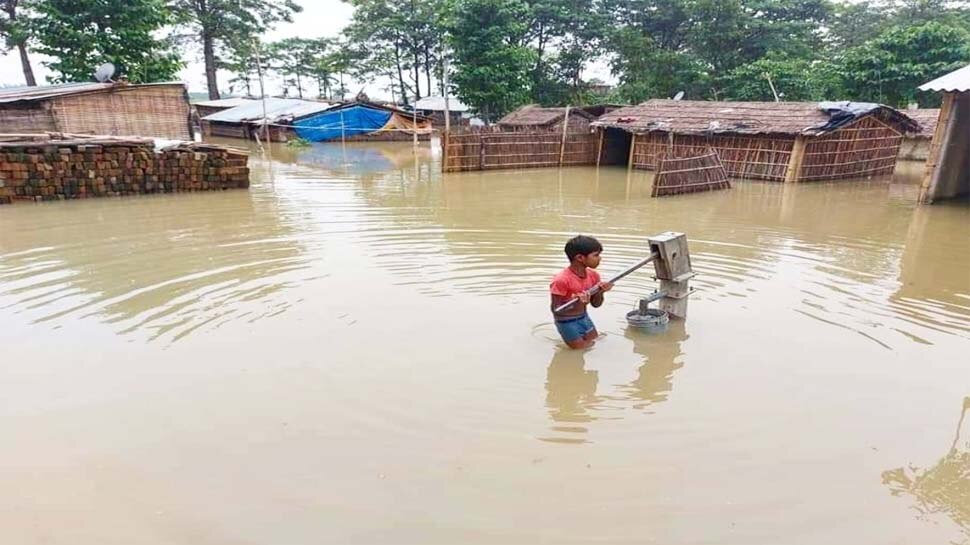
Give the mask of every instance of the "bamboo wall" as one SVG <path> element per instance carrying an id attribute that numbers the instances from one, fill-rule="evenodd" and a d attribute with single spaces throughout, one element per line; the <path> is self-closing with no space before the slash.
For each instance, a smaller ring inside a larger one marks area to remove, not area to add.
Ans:
<path id="1" fill-rule="evenodd" d="M 562 130 L 522 131 L 505 131 L 495 127 L 445 135 L 441 139 L 443 154 L 443 172 L 544 167 L 595 165 L 599 142 L 597 134 L 586 132 L 567 133 L 564 146 Z"/>
<path id="2" fill-rule="evenodd" d="M 0 105 L 0 127 L 4 132 L 17 133 L 42 133 L 57 131 L 54 116 L 50 110 L 49 103 L 35 103 L 15 103 Z"/>
<path id="3" fill-rule="evenodd" d="M 797 177 L 797 181 L 812 181 L 841 179 L 893 174 L 902 138 L 900 133 L 874 117 L 867 116 L 836 131 L 822 136 L 809 138 L 806 143 L 804 157 Z"/>
<path id="4" fill-rule="evenodd" d="M 669 133 L 659 133 L 637 134 L 632 165 L 635 168 L 655 170 L 661 156 L 684 158 L 701 155 L 711 148 L 716 150 L 728 174 L 734 178 L 783 181 L 787 172 L 794 142 L 794 136 L 782 136 L 776 137 L 720 134 L 708 136 L 686 135 L 674 135 L 672 139 Z"/>
<path id="5" fill-rule="evenodd" d="M 53 112 L 59 132 L 121 136 L 139 136 L 188 141 L 193 140 L 189 129 L 190 109 L 184 86 L 178 84 L 123 87 L 106 92 L 98 92 L 58 97 L 51 100 Z"/>

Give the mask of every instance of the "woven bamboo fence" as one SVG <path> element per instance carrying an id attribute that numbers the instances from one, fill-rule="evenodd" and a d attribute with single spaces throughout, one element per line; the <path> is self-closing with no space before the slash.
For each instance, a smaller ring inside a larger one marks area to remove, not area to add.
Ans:
<path id="1" fill-rule="evenodd" d="M 867 177 L 892 174 L 895 168 L 897 157 L 902 140 L 901 134 L 875 117 L 867 117 L 829 134 L 809 139 L 805 147 L 804 157 L 798 177 L 798 181 L 812 181 Z"/>
<path id="2" fill-rule="evenodd" d="M 651 196 L 656 197 L 723 189 L 727 189 L 731 187 L 726 170 L 719 157 L 718 152 L 711 148 L 707 148 L 703 153 L 687 157 L 679 157 L 662 155 L 659 159 L 658 173 L 653 185 Z"/>
<path id="3" fill-rule="evenodd" d="M 738 178 L 784 181 L 793 148 L 794 137 L 776 137 L 721 134 L 707 136 L 685 135 L 671 135 L 667 133 L 650 133 L 636 136 L 632 167 L 642 169 L 655 170 L 662 156 L 688 158 L 703 154 L 711 147 L 717 152 L 725 169 L 730 176 Z"/>
<path id="4" fill-rule="evenodd" d="M 574 132 L 563 134 L 562 130 L 510 130 L 494 127 L 472 129 L 443 135 L 441 142 L 444 159 L 442 165 L 443 172 L 590 165 L 596 164 L 599 141 L 596 134 L 587 132 Z"/>

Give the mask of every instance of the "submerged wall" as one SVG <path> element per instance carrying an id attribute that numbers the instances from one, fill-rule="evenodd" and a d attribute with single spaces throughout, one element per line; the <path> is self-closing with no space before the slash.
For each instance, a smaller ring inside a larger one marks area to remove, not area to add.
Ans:
<path id="1" fill-rule="evenodd" d="M 11 142 L 0 143 L 0 205 L 19 200 L 41 201 L 113 196 L 249 188 L 248 156 L 230 149 L 211 145 L 185 144 L 157 152 L 150 141 L 128 142 L 91 140 L 87 141 Z"/>

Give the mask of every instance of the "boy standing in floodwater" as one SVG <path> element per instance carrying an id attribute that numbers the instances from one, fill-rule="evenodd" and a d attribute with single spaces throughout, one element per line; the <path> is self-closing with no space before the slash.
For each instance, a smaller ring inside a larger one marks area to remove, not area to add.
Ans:
<path id="1" fill-rule="evenodd" d="M 595 269 L 599 266 L 603 248 L 599 241 L 592 237 L 580 235 L 569 240 L 565 247 L 565 253 L 570 262 L 569 266 L 555 276 L 550 284 L 551 306 L 557 329 L 569 348 L 580 349 L 590 347 L 599 335 L 585 309 L 590 304 L 597 309 L 604 303 L 604 293 L 613 288 L 612 284 L 601 282 L 600 276 Z M 579 301 L 558 313 L 554 310 L 577 296 Z M 588 290 L 598 286 L 599 290 L 595 295 L 590 295 Z"/>

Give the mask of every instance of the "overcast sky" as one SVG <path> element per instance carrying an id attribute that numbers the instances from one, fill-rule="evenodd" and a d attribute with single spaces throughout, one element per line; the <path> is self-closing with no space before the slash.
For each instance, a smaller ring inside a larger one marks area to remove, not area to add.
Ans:
<path id="1" fill-rule="evenodd" d="M 342 29 L 349 24 L 353 11 L 351 6 L 339 0 L 297 0 L 304 7 L 303 12 L 297 15 L 293 23 L 281 25 L 265 37 L 268 42 L 288 37 L 298 37 L 309 38 L 338 36 Z M 204 70 L 200 51 L 191 51 L 184 54 L 187 66 L 180 74 L 180 78 L 188 84 L 190 91 L 201 92 L 206 91 Z M 0 57 L 0 86 L 23 85 L 24 81 L 18 54 L 14 51 Z M 355 94 L 363 88 L 371 98 L 391 99 L 385 89 L 389 82 L 379 80 L 371 84 L 352 83 L 348 84 L 350 93 Z M 584 78 L 596 77 L 606 81 L 612 81 L 607 68 L 603 63 L 596 63 L 585 72 Z M 33 53 L 30 58 L 39 83 L 46 82 L 45 78 L 49 73 L 42 64 L 43 57 Z M 282 90 L 279 81 L 269 81 L 267 92 L 271 94 L 277 94 Z M 228 75 L 221 75 L 219 81 L 222 89 L 227 88 Z"/>

